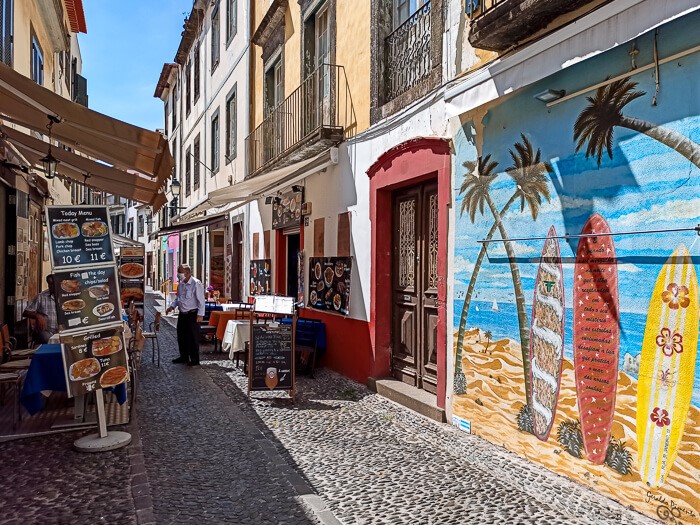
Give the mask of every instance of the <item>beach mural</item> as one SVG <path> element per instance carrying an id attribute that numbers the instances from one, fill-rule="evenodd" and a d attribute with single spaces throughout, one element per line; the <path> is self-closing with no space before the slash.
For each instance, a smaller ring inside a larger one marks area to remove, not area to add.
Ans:
<path id="1" fill-rule="evenodd" d="M 454 266 L 454 375 L 452 408 L 455 424 L 667 523 L 700 523 L 700 363 L 697 358 L 700 312 L 697 274 L 700 263 L 700 103 L 696 86 L 686 79 L 700 75 L 700 52 L 659 66 L 659 86 L 652 71 L 634 73 L 628 50 L 621 47 L 584 62 L 460 118 L 460 127 L 454 138 L 456 215 Z M 687 41 L 700 16 L 690 15 L 659 28 L 657 53 L 665 57 L 700 44 Z M 597 88 L 548 107 L 533 96 L 552 86 L 572 93 L 594 84 Z M 638 63 L 654 62 L 654 35 L 637 38 Z"/>

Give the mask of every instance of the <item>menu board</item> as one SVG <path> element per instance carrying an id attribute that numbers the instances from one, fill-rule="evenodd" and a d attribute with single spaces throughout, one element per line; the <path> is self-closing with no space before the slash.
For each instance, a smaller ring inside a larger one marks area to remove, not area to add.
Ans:
<path id="1" fill-rule="evenodd" d="M 134 247 L 122 247 L 120 252 L 119 263 L 119 276 L 121 293 L 120 297 L 122 303 L 125 308 L 132 302 L 142 307 L 144 301 L 145 285 L 145 246 L 136 246 Z"/>
<path id="2" fill-rule="evenodd" d="M 316 309 L 334 311 L 345 315 L 349 314 L 352 257 L 315 257 L 309 259 L 309 287 L 308 306 Z"/>
<path id="3" fill-rule="evenodd" d="M 250 265 L 250 295 L 269 294 L 271 293 L 271 259 L 261 259 L 259 260 L 251 260 Z"/>
<path id="4" fill-rule="evenodd" d="M 112 387 L 128 381 L 129 375 L 125 344 L 121 327 L 98 330 L 77 335 L 61 335 L 62 353 L 69 397 L 86 394 L 97 389 Z"/>
<path id="5" fill-rule="evenodd" d="M 51 262 L 54 269 L 79 266 L 88 266 L 104 263 L 114 262 L 114 255 L 111 238 L 108 207 L 103 206 L 48 206 L 46 211 L 50 245 Z"/>
<path id="6" fill-rule="evenodd" d="M 55 296 L 57 303 L 57 316 L 58 328 L 60 332 L 79 330 L 121 322 L 121 308 L 119 298 L 119 289 L 116 277 L 115 266 L 90 269 L 78 269 L 58 271 L 54 273 Z"/>
<path id="7" fill-rule="evenodd" d="M 274 313 L 284 315 L 290 315 L 294 314 L 295 301 L 293 297 L 266 295 L 261 295 L 256 297 L 255 302 L 255 311 L 265 313 Z"/>
<path id="8" fill-rule="evenodd" d="M 272 229 L 279 229 L 296 226 L 300 226 L 301 216 L 302 192 L 289 192 L 282 195 L 279 202 L 273 202 L 272 211 Z"/>
<path id="9" fill-rule="evenodd" d="M 265 390 L 292 390 L 294 385 L 293 370 L 293 333 L 291 324 L 280 324 L 276 325 L 253 325 L 252 332 L 251 350 L 249 372 L 249 389 L 258 391 Z"/>

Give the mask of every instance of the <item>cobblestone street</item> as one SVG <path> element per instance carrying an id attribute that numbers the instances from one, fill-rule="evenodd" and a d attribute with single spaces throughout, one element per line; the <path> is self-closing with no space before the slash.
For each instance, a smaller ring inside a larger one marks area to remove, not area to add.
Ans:
<path id="1" fill-rule="evenodd" d="M 451 426 L 436 424 L 332 372 L 320 369 L 314 379 L 299 376 L 296 405 L 283 393 L 255 393 L 251 402 L 245 397 L 246 377 L 227 359 L 203 346 L 201 368 L 191 368 L 169 362 L 177 353 L 173 318 L 162 324 L 160 339 L 162 350 L 161 368 L 152 365 L 150 344 L 145 347 L 141 368 L 136 421 L 131 425 L 134 441 L 128 449 L 88 456 L 71 451 L 75 432 L 1 444 L 3 478 L 13 489 L 2 492 L 3 523 L 218 524 L 450 524 L 642 524 L 654 522 L 564 478 L 559 477 L 477 437 L 461 433 Z M 151 305 L 147 317 L 148 322 L 155 311 Z"/>

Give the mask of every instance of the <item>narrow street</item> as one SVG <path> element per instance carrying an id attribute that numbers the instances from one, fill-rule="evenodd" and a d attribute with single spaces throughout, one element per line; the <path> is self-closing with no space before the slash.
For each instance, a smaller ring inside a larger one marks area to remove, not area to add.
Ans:
<path id="1" fill-rule="evenodd" d="M 314 379 L 298 377 L 298 397 L 295 405 L 283 394 L 255 394 L 252 402 L 245 397 L 246 377 L 226 358 L 204 346 L 200 369 L 170 363 L 177 350 L 173 318 L 162 324 L 160 339 L 163 352 L 160 369 L 151 363 L 150 345 L 145 346 L 141 368 L 136 419 L 130 426 L 134 441 L 127 449 L 92 455 L 79 454 L 70 449 L 76 432 L 1 444 L 2 476 L 13 489 L 2 492 L 3 523 L 71 524 L 96 523 L 328 524 L 542 524 L 641 524 L 653 521 L 481 439 L 435 423 L 372 393 L 366 387 L 321 368 Z M 150 295 L 147 322 L 154 313 L 154 295 Z"/>

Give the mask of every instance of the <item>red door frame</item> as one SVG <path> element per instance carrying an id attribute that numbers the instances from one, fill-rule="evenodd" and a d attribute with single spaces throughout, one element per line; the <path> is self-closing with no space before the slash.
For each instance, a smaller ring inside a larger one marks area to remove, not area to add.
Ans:
<path id="1" fill-rule="evenodd" d="M 391 295 L 381 283 L 391 283 L 392 209 L 392 190 L 437 178 L 438 186 L 438 324 L 437 328 L 438 366 L 437 405 L 445 408 L 446 386 L 446 356 L 447 340 L 446 323 L 448 212 L 450 201 L 451 167 L 450 140 L 435 138 L 420 138 L 405 142 L 385 152 L 367 171 L 370 181 L 370 219 L 372 224 L 371 255 L 372 264 L 370 306 L 370 337 L 374 353 L 371 374 L 375 377 L 388 376 L 391 368 Z"/>

